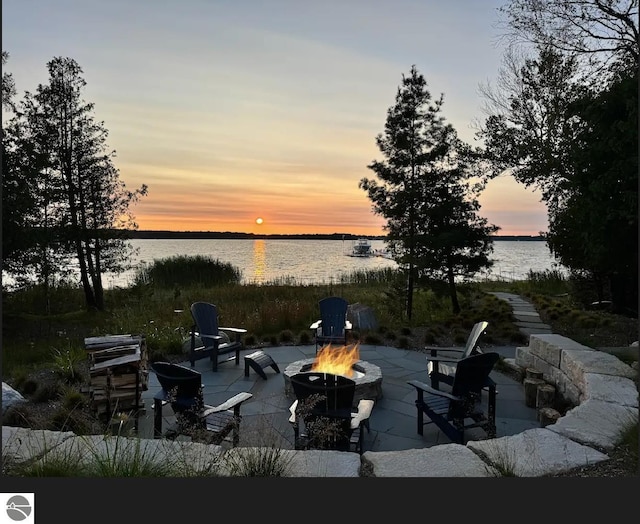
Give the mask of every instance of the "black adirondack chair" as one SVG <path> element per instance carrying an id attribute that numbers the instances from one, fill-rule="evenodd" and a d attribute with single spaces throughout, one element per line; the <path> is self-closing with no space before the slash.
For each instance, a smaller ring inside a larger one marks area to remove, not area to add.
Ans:
<path id="1" fill-rule="evenodd" d="M 478 427 L 484 430 L 488 438 L 494 438 L 496 434 L 495 412 L 496 408 L 496 387 L 489 375 L 499 358 L 496 352 L 489 352 L 469 356 L 457 362 L 451 392 L 441 391 L 417 380 L 407 381 L 416 388 L 417 398 L 415 402 L 417 410 L 417 432 L 422 436 L 424 425 L 433 423 L 454 443 L 465 444 L 465 430 Z M 481 401 L 483 389 L 487 389 L 488 399 L 486 412 Z M 425 422 L 424 415 L 429 419 Z"/>
<path id="2" fill-rule="evenodd" d="M 355 391 L 355 381 L 341 375 L 319 372 L 303 372 L 291 377 L 291 382 L 296 399 L 290 407 L 290 422 L 294 430 L 295 449 L 335 449 L 333 450 L 363 452 L 364 427 L 368 429 L 368 420 L 375 401 L 364 399 L 360 400 L 356 409 L 352 408 Z"/>
<path id="3" fill-rule="evenodd" d="M 233 431 L 232 443 L 235 448 L 239 442 L 239 430 L 241 419 L 240 410 L 242 403 L 254 396 L 247 392 L 240 392 L 218 406 L 212 406 L 204 404 L 202 391 L 201 374 L 197 371 L 180 365 L 167 362 L 153 362 L 150 367 L 157 377 L 162 389 L 154 397 L 154 437 L 159 438 L 163 437 L 174 438 L 181 434 L 191 436 L 191 440 L 219 444 Z M 177 426 L 164 433 L 162 429 L 162 409 L 166 404 L 170 405 L 176 417 Z"/>
<path id="4" fill-rule="evenodd" d="M 210 357 L 213 371 L 217 371 L 219 360 L 222 355 L 234 354 L 229 358 L 223 359 L 222 362 L 235 361 L 235 365 L 239 365 L 240 351 L 244 348 L 241 336 L 246 333 L 246 329 L 234 327 L 220 327 L 218 321 L 219 317 L 217 305 L 205 302 L 194 302 L 190 309 L 194 322 L 190 332 L 190 341 L 189 360 L 192 367 L 195 365 L 195 361 L 203 358 Z"/>
<path id="5" fill-rule="evenodd" d="M 460 360 L 474 354 L 481 352 L 478 346 L 479 339 L 486 329 L 489 323 L 485 321 L 480 321 L 474 325 L 463 348 L 428 346 L 424 349 L 430 350 L 430 354 L 426 357 L 428 374 L 429 374 L 432 388 L 439 389 L 440 381 L 451 386 L 455 372 L 456 363 Z"/>

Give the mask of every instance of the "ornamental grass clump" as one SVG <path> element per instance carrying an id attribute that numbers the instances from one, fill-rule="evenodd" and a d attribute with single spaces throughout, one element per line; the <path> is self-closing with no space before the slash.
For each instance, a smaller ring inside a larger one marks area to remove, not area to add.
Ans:
<path id="1" fill-rule="evenodd" d="M 134 286 L 153 284 L 155 286 L 161 286 L 173 288 L 177 285 L 186 286 L 198 285 L 203 286 L 213 286 L 240 283 L 242 276 L 241 270 L 229 263 L 222 262 L 216 259 L 199 255 L 195 256 L 184 256 L 180 255 L 159 260 L 155 260 L 152 265 L 145 265 L 139 269 L 134 278 Z"/>

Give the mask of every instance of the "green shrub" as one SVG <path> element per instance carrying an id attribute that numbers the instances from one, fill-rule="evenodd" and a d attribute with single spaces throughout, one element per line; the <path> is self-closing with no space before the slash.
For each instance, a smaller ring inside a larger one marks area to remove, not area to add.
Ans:
<path id="1" fill-rule="evenodd" d="M 75 409 L 69 409 L 63 406 L 57 408 L 49 420 L 49 429 L 55 431 L 71 431 L 78 435 L 84 435 L 91 432 L 91 424 L 88 423 L 81 410 Z"/>
<path id="2" fill-rule="evenodd" d="M 52 348 L 53 370 L 65 381 L 71 383 L 81 380 L 81 375 L 78 370 L 80 365 L 87 360 L 87 355 L 84 349 L 70 346 L 64 349 Z"/>
<path id="3" fill-rule="evenodd" d="M 257 339 L 255 335 L 251 334 L 244 336 L 244 344 L 249 347 L 258 345 L 257 344 Z"/>
<path id="4" fill-rule="evenodd" d="M 35 379 L 29 378 L 24 380 L 22 383 L 17 383 L 15 388 L 20 391 L 23 396 L 28 396 L 32 395 L 37 391 L 39 384 Z"/>
<path id="5" fill-rule="evenodd" d="M 370 333 L 365 336 L 364 341 L 365 344 L 375 345 L 379 345 L 382 344 L 382 340 L 380 338 L 377 334 Z"/>
<path id="6" fill-rule="evenodd" d="M 64 387 L 62 393 L 62 405 L 65 409 L 69 410 L 80 409 L 86 406 L 88 400 L 86 396 L 76 389 L 69 387 Z"/>
<path id="7" fill-rule="evenodd" d="M 456 334 L 455 332 L 453 339 L 455 344 L 457 345 L 461 345 L 461 346 L 465 345 L 468 337 L 468 333 L 464 333 L 458 332 Z"/>
<path id="8" fill-rule="evenodd" d="M 292 331 L 290 330 L 282 330 L 279 335 L 279 339 L 280 343 L 290 343 L 294 341 L 294 337 Z"/>
<path id="9" fill-rule="evenodd" d="M 51 400 L 56 400 L 59 396 L 59 388 L 58 384 L 45 383 L 38 385 L 36 390 L 31 396 L 31 400 L 36 403 L 42 403 L 47 402 Z"/>
<path id="10" fill-rule="evenodd" d="M 310 333 L 306 330 L 299 332 L 298 339 L 300 344 L 305 345 L 309 344 L 312 342 L 312 338 Z"/>
<path id="11" fill-rule="evenodd" d="M 407 349 L 411 347 L 411 342 L 409 338 L 405 336 L 400 336 L 397 341 L 397 344 L 396 344 L 398 348 Z"/>
<path id="12" fill-rule="evenodd" d="M 23 427 L 29 428 L 33 427 L 35 420 L 33 418 L 26 402 L 19 402 L 21 403 L 16 403 L 7 408 L 2 418 L 2 426 Z"/>

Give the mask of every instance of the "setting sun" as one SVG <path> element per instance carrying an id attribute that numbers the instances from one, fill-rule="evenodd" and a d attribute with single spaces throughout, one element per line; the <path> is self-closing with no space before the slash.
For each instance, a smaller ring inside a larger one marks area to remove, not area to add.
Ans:
<path id="1" fill-rule="evenodd" d="M 259 225 L 263 223 L 263 219 L 261 217 L 257 217 L 259 218 L 256 218 L 255 223 Z"/>

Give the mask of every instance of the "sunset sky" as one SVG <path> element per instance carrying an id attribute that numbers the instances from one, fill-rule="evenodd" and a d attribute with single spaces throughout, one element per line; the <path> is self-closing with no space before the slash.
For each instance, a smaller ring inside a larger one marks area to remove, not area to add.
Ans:
<path id="1" fill-rule="evenodd" d="M 263 233 L 352 233 L 358 235 L 382 235 L 383 218 L 373 214 L 367 194 L 357 186 L 361 178 L 376 176 L 366 165 L 382 157 L 375 144 L 401 80 L 413 63 L 425 78 L 434 99 L 444 92 L 443 114 L 465 141 L 477 145 L 473 121 L 483 118 L 479 84 L 495 80 L 504 50 L 498 44 L 497 9 L 503 0 L 275 0 L 265 1 L 197 0 L 170 1 L 135 0 L 3 0 L 2 5 L 2 49 L 11 55 L 4 71 L 12 72 L 19 95 L 47 81 L 46 63 L 55 56 L 73 57 L 84 70 L 86 100 L 95 103 L 95 116 L 109 131 L 109 146 L 117 151 L 115 165 L 130 190 L 147 183 L 150 193 L 132 209 L 141 229 L 224 231 Z M 547 229 L 547 214 L 538 194 L 506 176 L 493 180 L 480 197 L 482 216 L 501 228 L 499 234 L 535 235 Z"/>

